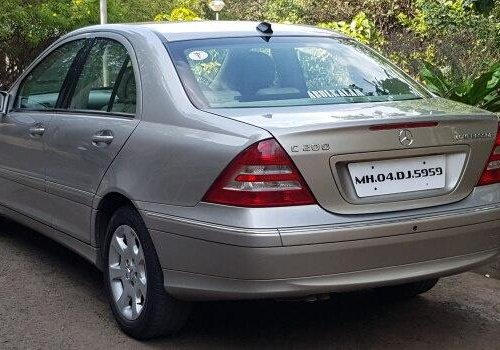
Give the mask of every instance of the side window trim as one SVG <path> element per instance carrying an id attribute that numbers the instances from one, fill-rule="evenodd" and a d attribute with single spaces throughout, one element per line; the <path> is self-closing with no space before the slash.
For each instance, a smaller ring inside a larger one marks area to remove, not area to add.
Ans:
<path id="1" fill-rule="evenodd" d="M 86 49 L 86 41 L 89 39 L 81 38 L 77 38 L 75 39 L 66 41 L 55 47 L 54 47 L 32 67 L 17 85 L 16 91 L 16 95 L 14 100 L 13 109 L 14 112 L 22 112 L 26 111 L 33 112 L 43 112 L 52 113 L 58 110 L 59 103 L 61 98 L 66 92 L 65 88 L 66 88 L 65 84 L 69 78 L 69 76 L 76 65 L 81 55 Z M 23 86 L 30 75 L 41 63 L 56 50 L 72 42 L 80 41 L 78 40 L 84 40 L 84 45 L 80 49 L 72 62 L 68 71 L 63 81 L 56 104 L 54 108 L 48 109 L 37 109 L 21 108 L 18 106 L 20 94 Z"/>
<path id="2" fill-rule="evenodd" d="M 75 109 L 60 109 L 53 111 L 60 114 L 70 115 L 100 116 L 112 118 L 127 119 L 136 119 L 136 115 L 131 113 L 118 112 L 110 111 L 112 112 L 102 111 L 85 110 Z"/>
<path id="3" fill-rule="evenodd" d="M 109 113 L 113 112 L 112 111 L 113 106 L 115 102 L 116 96 L 121 82 L 127 68 L 128 64 L 131 60 L 129 56 L 128 56 L 124 62 L 120 70 L 115 83 L 113 87 L 112 93 L 108 104 L 107 111 Z"/>

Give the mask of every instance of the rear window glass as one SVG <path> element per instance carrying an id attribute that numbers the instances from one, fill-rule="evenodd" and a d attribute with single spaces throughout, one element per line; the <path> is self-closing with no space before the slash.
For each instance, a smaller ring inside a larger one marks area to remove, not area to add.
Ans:
<path id="1" fill-rule="evenodd" d="M 297 106 L 319 104 L 331 104 L 404 100 L 421 98 L 428 95 L 420 87 L 386 60 L 353 40 L 323 37 L 273 37 L 268 41 L 260 37 L 214 39 L 171 42 L 167 46 L 187 93 L 194 104 L 200 108 L 219 108 Z"/>

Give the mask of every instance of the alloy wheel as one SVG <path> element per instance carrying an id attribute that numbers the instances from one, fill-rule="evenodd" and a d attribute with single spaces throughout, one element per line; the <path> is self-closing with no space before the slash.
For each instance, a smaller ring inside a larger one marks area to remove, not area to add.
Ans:
<path id="1" fill-rule="evenodd" d="M 134 320 L 138 318 L 146 302 L 147 288 L 146 266 L 143 249 L 136 233 L 133 228 L 127 225 L 121 225 L 116 229 L 111 238 L 108 259 L 108 273 L 114 304 L 124 318 L 128 320 Z"/>

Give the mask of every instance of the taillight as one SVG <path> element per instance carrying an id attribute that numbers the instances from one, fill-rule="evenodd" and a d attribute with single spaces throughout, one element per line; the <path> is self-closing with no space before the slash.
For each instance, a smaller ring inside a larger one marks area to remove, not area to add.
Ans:
<path id="1" fill-rule="evenodd" d="M 478 183 L 479 186 L 492 184 L 500 182 L 500 125 L 496 137 L 494 146 L 482 175 Z"/>
<path id="2" fill-rule="evenodd" d="M 203 201 L 212 203 L 245 207 L 262 207 L 285 206 L 314 204 L 315 200 L 303 178 L 290 158 L 276 140 L 268 139 L 256 143 L 246 149 L 231 162 L 217 179 L 205 195 Z"/>

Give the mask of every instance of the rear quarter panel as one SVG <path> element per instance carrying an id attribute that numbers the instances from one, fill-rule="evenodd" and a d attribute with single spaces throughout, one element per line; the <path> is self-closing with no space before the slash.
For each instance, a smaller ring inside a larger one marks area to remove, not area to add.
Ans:
<path id="1" fill-rule="evenodd" d="M 198 203 L 216 178 L 230 161 L 241 151 L 258 140 L 269 135 L 259 129 L 244 125 L 237 125 L 233 122 L 215 116 L 213 118 L 225 121 L 223 130 L 214 126 L 202 129 L 208 125 L 200 122 L 189 127 L 176 125 L 142 121 L 132 135 L 111 166 L 105 176 L 98 192 L 101 197 L 107 193 L 114 191 L 122 193 L 136 202 L 149 202 L 183 206 L 193 206 Z M 170 116 L 166 114 L 164 119 L 168 120 Z"/>
<path id="2" fill-rule="evenodd" d="M 101 197 L 107 193 L 115 191 L 124 194 L 135 202 L 149 202 L 183 206 L 194 206 L 199 202 L 212 183 L 225 167 L 239 152 L 260 139 L 271 137 L 268 132 L 258 127 L 198 110 L 190 102 L 179 79 L 165 47 L 156 34 L 148 30 L 140 33 L 132 31 L 127 35 L 137 53 L 142 87 L 142 120 L 108 170 L 101 183 L 97 194 Z"/>

